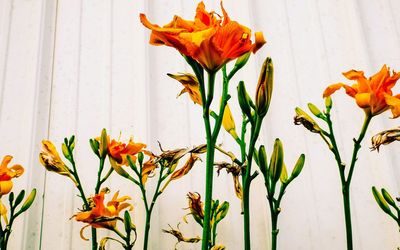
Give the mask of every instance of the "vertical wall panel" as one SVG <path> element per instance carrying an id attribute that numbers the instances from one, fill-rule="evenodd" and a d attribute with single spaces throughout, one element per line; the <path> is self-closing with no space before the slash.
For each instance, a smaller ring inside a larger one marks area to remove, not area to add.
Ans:
<path id="1" fill-rule="evenodd" d="M 196 6 L 194 1 L 69 0 L 45 1 L 4 0 L 0 2 L 0 155 L 13 154 L 15 163 L 20 163 L 26 167 L 26 173 L 15 181 L 15 189 L 38 187 L 38 197 L 31 211 L 17 221 L 11 241 L 10 249 L 74 249 L 89 248 L 91 244 L 79 238 L 79 230 L 84 224 L 68 219 L 80 209 L 82 203 L 71 181 L 53 173 L 46 173 L 37 160 L 41 139 L 50 138 L 59 149 L 64 137 L 76 134 L 76 159 L 87 196 L 93 195 L 98 165 L 97 159 L 91 152 L 88 140 L 99 135 L 102 128 L 106 128 L 112 138 L 130 139 L 146 143 L 150 150 L 159 153 L 158 140 L 167 149 L 195 146 L 205 142 L 201 107 L 192 103 L 186 95 L 176 98 L 182 87 L 179 83 L 168 77 L 167 73 L 192 72 L 181 56 L 172 48 L 148 45 L 149 31 L 139 23 L 139 13 L 146 13 L 151 23 L 166 24 L 175 13 L 192 20 Z M 306 153 L 306 165 L 302 174 L 288 189 L 283 201 L 279 224 L 279 249 L 341 249 L 345 247 L 345 236 L 339 175 L 333 157 L 319 137 L 293 125 L 294 106 L 302 106 L 305 110 L 308 102 L 323 106 L 322 91 L 328 84 L 346 80 L 340 73 L 353 68 L 363 70 L 367 76 L 373 74 L 385 63 L 398 71 L 400 64 L 400 22 L 396 15 L 400 8 L 398 1 L 337 0 L 333 1 L 254 1 L 225 1 L 224 5 L 232 19 L 251 27 L 255 31 L 262 30 L 268 42 L 263 49 L 251 58 L 247 66 L 231 82 L 231 107 L 238 128 L 240 124 L 240 111 L 236 104 L 236 87 L 239 80 L 246 81 L 249 92 L 253 97 L 260 68 L 266 55 L 273 57 L 275 69 L 275 83 L 273 100 L 258 143 L 265 145 L 269 153 L 276 136 L 284 142 L 286 166 L 291 170 L 299 154 Z M 369 139 L 375 132 L 398 125 L 397 120 L 388 120 L 389 112 L 373 120 L 362 147 L 352 186 L 352 204 L 355 249 L 393 249 L 400 245 L 396 225 L 376 205 L 370 190 L 372 185 L 386 187 L 395 195 L 399 192 L 398 145 L 394 144 L 383 148 L 380 153 L 369 151 Z M 170 224 L 175 227 L 187 210 L 186 192 L 195 191 L 204 194 L 204 162 L 198 162 L 188 176 L 170 184 L 158 201 L 154 210 L 150 240 L 150 249 L 171 249 L 175 243 L 175 238 L 160 231 Z M 227 220 L 219 225 L 218 242 L 226 245 L 228 249 L 240 249 L 243 242 L 240 203 L 234 194 L 231 176 L 223 172 L 215 179 L 214 198 L 229 201 L 231 205 Z M 362 120 L 362 111 L 340 90 L 333 98 L 335 105 L 333 115 L 339 146 L 345 152 L 342 156 L 345 163 L 350 161 L 353 137 L 357 136 Z M 260 175 L 252 187 L 252 245 L 254 249 L 263 249 L 270 244 L 269 210 L 265 198 L 265 189 Z M 105 185 L 110 187 L 112 193 L 119 190 L 122 195 L 130 195 L 135 208 L 132 214 L 139 236 L 135 249 L 141 249 L 144 224 L 144 210 L 138 188 L 114 173 Z M 238 146 L 222 128 L 219 142 L 224 148 L 239 155 Z M 201 229 L 190 220 L 189 224 L 181 223 L 181 228 L 187 236 L 201 235 Z M 207 0 L 206 7 L 221 12 L 217 1 Z M 183 243 L 177 249 L 200 249 L 200 244 L 192 245 Z M 104 230 L 99 230 L 99 239 L 107 234 Z M 149 190 L 155 189 L 151 179 L 148 184 Z M 228 160 L 217 154 L 217 161 Z M 219 81 L 216 90 L 218 96 L 221 90 Z M 120 247 L 111 242 L 110 249 Z M 216 97 L 213 109 L 219 104 Z M 90 229 L 84 234 L 90 238 Z"/>

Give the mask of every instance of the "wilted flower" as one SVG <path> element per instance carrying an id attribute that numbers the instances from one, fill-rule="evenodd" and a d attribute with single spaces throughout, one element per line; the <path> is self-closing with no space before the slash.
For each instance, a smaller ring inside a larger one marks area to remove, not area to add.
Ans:
<path id="1" fill-rule="evenodd" d="M 185 74 L 169 74 L 167 75 L 183 84 L 184 89 L 177 95 L 180 96 L 185 93 L 188 93 L 190 98 L 193 102 L 202 106 L 202 100 L 200 91 L 199 87 L 199 83 L 196 77 L 192 74 L 188 73 L 183 73 Z"/>
<path id="2" fill-rule="evenodd" d="M 106 191 L 102 190 L 100 193 L 95 195 L 91 200 L 91 210 L 87 211 L 80 212 L 72 216 L 78 221 L 84 222 L 90 224 L 81 229 L 81 236 L 84 240 L 83 233 L 83 229 L 90 225 L 95 228 L 99 228 L 114 229 L 116 226 L 117 220 L 123 220 L 119 216 L 119 212 L 124 209 L 128 208 L 133 209 L 132 205 L 124 201 L 132 199 L 128 196 L 118 197 L 119 193 L 120 192 L 116 192 L 111 200 L 104 206 L 104 196 Z"/>
<path id="3" fill-rule="evenodd" d="M 13 157 L 9 155 L 5 155 L 7 156 L 4 156 L 2 162 L 0 166 L 0 197 L 3 195 L 8 194 L 11 190 L 13 186 L 12 178 L 16 178 L 20 176 L 24 173 L 24 169 L 21 165 L 17 164 L 10 167 L 8 167 L 8 165 L 12 159 Z"/>
<path id="4" fill-rule="evenodd" d="M 180 148 L 172 150 L 163 150 L 160 143 L 159 142 L 159 146 L 162 152 L 162 154 L 158 156 L 160 162 L 165 166 L 171 169 L 171 171 L 173 171 L 177 165 L 180 159 L 187 153 L 187 149 L 183 148 Z"/>
<path id="5" fill-rule="evenodd" d="M 221 3 L 223 18 L 214 12 L 206 12 L 204 3 L 200 2 L 197 7 L 195 19 L 194 21 L 185 20 L 176 15 L 173 20 L 168 24 L 162 27 L 150 23 L 144 14 L 140 14 L 140 19 L 144 26 L 152 30 L 150 39 L 150 43 L 154 45 L 164 45 L 176 48 L 182 54 L 194 59 L 199 63 L 208 71 L 216 71 L 228 62 L 237 58 L 250 51 L 255 53 L 265 42 L 262 32 L 256 32 L 255 37 L 255 44 L 250 40 L 251 30 L 235 21 L 231 21 Z"/>
<path id="6" fill-rule="evenodd" d="M 146 147 L 146 144 L 140 143 L 135 143 L 131 137 L 129 141 L 127 144 L 113 139 L 108 145 L 108 152 L 109 156 L 113 158 L 118 164 L 123 165 L 129 165 L 127 158 L 127 155 L 131 157 L 132 161 L 136 161 L 136 154 L 140 152 L 142 149 Z"/>
<path id="7" fill-rule="evenodd" d="M 221 245 L 217 245 L 213 246 L 210 250 L 224 250 L 227 248 L 225 246 Z"/>
<path id="8" fill-rule="evenodd" d="M 62 160 L 54 145 L 51 141 L 46 140 L 42 140 L 42 150 L 39 155 L 39 159 L 42 165 L 49 171 L 57 173 L 68 177 L 76 184 L 77 184 L 76 180 L 75 179 L 71 173 L 71 171 Z"/>
<path id="9" fill-rule="evenodd" d="M 176 243 L 175 247 L 176 249 L 176 245 L 181 242 L 192 243 L 196 243 L 200 241 L 202 239 L 198 236 L 194 237 L 187 237 L 183 236 L 183 235 L 179 228 L 179 224 L 178 223 L 177 229 L 173 229 L 169 224 L 170 229 L 168 230 L 165 229 L 161 230 L 165 233 L 167 233 L 172 235 L 177 238 L 177 243 Z"/>
<path id="10" fill-rule="evenodd" d="M 197 222 L 202 225 L 202 222 L 204 218 L 203 202 L 201 201 L 201 197 L 199 193 L 196 192 L 196 193 L 189 192 L 187 195 L 189 207 L 188 208 L 190 211 L 190 213 Z"/>
<path id="11" fill-rule="evenodd" d="M 213 165 L 217 166 L 217 173 L 219 174 L 222 169 L 224 169 L 228 172 L 226 173 L 231 173 L 233 178 L 234 183 L 234 187 L 236 196 L 240 199 L 242 199 L 243 195 L 242 187 L 240 181 L 239 182 L 239 177 L 241 174 L 241 167 L 235 163 L 219 162 L 220 163 L 216 163 Z"/>
<path id="12" fill-rule="evenodd" d="M 392 129 L 383 131 L 375 135 L 371 138 L 372 145 L 371 149 L 379 151 L 379 147 L 382 145 L 386 145 L 389 144 L 394 141 L 400 141 L 400 127 Z"/>
<path id="13" fill-rule="evenodd" d="M 328 97 L 341 88 L 346 89 L 346 94 L 354 98 L 355 98 L 357 105 L 372 115 L 377 115 L 385 111 L 390 108 L 395 119 L 400 115 L 400 100 L 397 96 L 393 96 L 392 89 L 400 77 L 400 73 L 396 72 L 390 73 L 390 70 L 385 64 L 378 73 L 367 79 L 362 71 L 351 70 L 342 74 L 349 80 L 355 80 L 358 82 L 351 86 L 341 83 L 332 84 L 326 88 L 323 94 L 324 97 Z"/>
<path id="14" fill-rule="evenodd" d="M 297 107 L 296 106 L 295 113 L 296 111 L 296 115 L 294 118 L 294 124 L 297 125 L 303 125 L 305 128 L 314 133 L 321 133 L 321 129 L 315 121 L 315 120 L 311 118 L 308 114 L 301 109 Z"/>

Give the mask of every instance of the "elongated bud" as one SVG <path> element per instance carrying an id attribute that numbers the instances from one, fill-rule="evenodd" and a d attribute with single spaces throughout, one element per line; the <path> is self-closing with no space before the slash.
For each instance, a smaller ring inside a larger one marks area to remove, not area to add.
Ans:
<path id="1" fill-rule="evenodd" d="M 375 186 L 372 187 L 372 192 L 376 201 L 381 208 L 385 213 L 389 214 L 391 213 L 390 206 L 389 208 L 388 204 L 382 196 L 377 190 Z"/>
<path id="2" fill-rule="evenodd" d="M 267 177 L 267 173 L 268 167 L 266 151 L 264 145 L 262 145 L 259 147 L 258 156 L 259 166 L 260 170 L 264 176 L 265 177 Z"/>
<path id="3" fill-rule="evenodd" d="M 234 139 L 238 139 L 238 136 L 236 132 L 235 122 L 229 106 L 228 103 L 225 107 L 225 108 L 222 120 L 222 124 L 224 128 Z"/>
<path id="4" fill-rule="evenodd" d="M 243 113 L 248 117 L 250 118 L 252 117 L 251 112 L 251 105 L 252 101 L 246 90 L 245 85 L 243 81 L 240 81 L 237 87 L 238 94 L 238 98 L 239 104 Z"/>
<path id="5" fill-rule="evenodd" d="M 333 104 L 332 102 L 332 98 L 329 96 L 325 98 L 325 105 L 327 109 L 331 109 Z"/>
<path id="6" fill-rule="evenodd" d="M 18 195 L 15 201 L 15 202 L 14 206 L 18 206 L 22 201 L 25 196 L 25 190 L 22 190 Z"/>
<path id="7" fill-rule="evenodd" d="M 128 172 L 125 171 L 122 165 L 117 163 L 112 157 L 109 157 L 110 164 L 113 169 L 120 175 L 125 178 L 130 179 L 131 177 Z M 131 164 L 131 160 L 130 156 L 127 156 L 127 157 L 129 164 Z"/>
<path id="8" fill-rule="evenodd" d="M 108 152 L 108 138 L 107 134 L 106 129 L 102 129 L 101 138 L 100 137 L 99 153 L 102 158 L 106 157 Z"/>
<path id="9" fill-rule="evenodd" d="M 216 219 L 215 217 L 216 223 L 220 222 L 223 218 L 225 218 L 228 212 L 229 208 L 229 203 L 225 201 L 226 202 L 224 202 L 220 205 L 218 206 L 216 214 Z"/>
<path id="10" fill-rule="evenodd" d="M 62 152 L 64 156 L 68 159 L 70 159 L 71 156 L 68 149 L 67 145 L 64 143 L 62 145 Z"/>
<path id="11" fill-rule="evenodd" d="M 311 112 L 317 117 L 323 119 L 325 118 L 324 114 L 320 111 L 320 109 L 313 104 L 312 103 L 308 103 L 308 107 Z"/>
<path id="12" fill-rule="evenodd" d="M 273 65 L 272 60 L 269 56 L 265 61 L 262 67 L 259 78 L 258 83 L 256 90 L 256 95 L 255 99 L 256 105 L 256 109 L 258 116 L 263 117 L 266 115 L 269 107 L 272 95 L 273 87 Z"/>
<path id="13" fill-rule="evenodd" d="M 235 67 L 238 69 L 242 68 L 248 61 L 250 57 L 251 53 L 252 52 L 247 52 L 249 53 L 246 53 L 238 58 L 235 63 Z"/>
<path id="14" fill-rule="evenodd" d="M 284 162 L 284 157 L 283 146 L 280 140 L 277 138 L 275 141 L 274 145 L 274 149 L 271 158 L 269 169 L 269 175 L 271 180 L 276 183 L 279 179 L 281 174 Z"/>
<path id="15" fill-rule="evenodd" d="M 95 139 L 90 139 L 89 141 L 92 151 L 98 156 L 100 156 L 99 152 L 99 148 L 100 144 L 99 141 L 98 141 Z"/>
<path id="16" fill-rule="evenodd" d="M 305 155 L 303 154 L 301 154 L 297 161 L 290 177 L 290 180 L 292 180 L 298 176 L 301 172 L 304 166 L 305 160 Z"/>
<path id="17" fill-rule="evenodd" d="M 314 133 L 319 133 L 322 131 L 320 127 L 318 125 L 315 120 L 311 118 L 308 114 L 298 107 L 295 108 L 296 115 L 294 118 L 294 124 L 297 125 L 303 125 L 305 128 Z"/>
<path id="18" fill-rule="evenodd" d="M 129 235 L 131 231 L 134 227 L 131 220 L 131 217 L 128 211 L 126 210 L 124 213 L 124 224 L 125 230 L 127 234 L 128 235 Z"/>
<path id="19" fill-rule="evenodd" d="M 19 214 L 25 212 L 33 203 L 35 199 L 36 195 L 36 189 L 33 189 L 23 204 L 19 212 L 18 212 Z"/>
<path id="20" fill-rule="evenodd" d="M 286 166 L 287 165 L 283 164 L 281 173 L 280 178 L 281 183 L 286 184 L 288 181 L 288 175 L 287 171 Z"/>
<path id="21" fill-rule="evenodd" d="M 382 187 L 381 192 L 384 198 L 387 202 L 389 204 L 394 207 L 397 207 L 395 202 L 389 193 L 383 188 Z"/>

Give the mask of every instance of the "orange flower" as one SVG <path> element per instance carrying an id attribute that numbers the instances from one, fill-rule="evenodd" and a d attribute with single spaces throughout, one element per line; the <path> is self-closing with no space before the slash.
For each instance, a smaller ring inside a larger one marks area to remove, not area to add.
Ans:
<path id="1" fill-rule="evenodd" d="M 101 191 L 100 193 L 95 195 L 92 199 L 94 205 L 90 211 L 85 211 L 77 213 L 73 217 L 78 221 L 84 222 L 95 228 L 99 228 L 114 229 L 116 226 L 117 220 L 123 220 L 118 216 L 120 211 L 126 208 L 130 208 L 132 211 L 132 205 L 128 203 L 124 203 L 124 201 L 131 199 L 129 196 L 123 196 L 118 198 L 119 192 L 115 193 L 111 201 L 104 205 L 104 199 L 105 191 Z M 82 235 L 83 229 L 87 227 L 86 225 L 81 231 L 81 238 L 85 239 Z"/>
<path id="2" fill-rule="evenodd" d="M 214 12 L 206 12 L 204 3 L 200 2 L 197 7 L 194 21 L 185 20 L 179 16 L 175 16 L 171 22 L 163 27 L 150 23 L 144 14 L 140 14 L 140 19 L 144 26 L 152 30 L 150 40 L 150 44 L 157 45 L 164 45 L 173 47 L 183 54 L 197 61 L 208 71 L 216 71 L 229 61 L 237 58 L 250 51 L 254 53 L 265 44 L 265 40 L 261 31 L 255 33 L 255 44 L 250 40 L 251 30 L 235 21 L 231 21 L 221 3 L 223 18 Z"/>
<path id="3" fill-rule="evenodd" d="M 12 178 L 15 178 L 20 176 L 24 173 L 24 169 L 21 165 L 17 164 L 9 168 L 8 165 L 12 159 L 13 157 L 9 155 L 5 155 L 7 156 L 4 156 L 2 162 L 0 166 L 0 196 L 7 194 L 10 192 L 13 186 Z"/>
<path id="4" fill-rule="evenodd" d="M 368 79 L 364 76 L 364 72 L 353 70 L 343 73 L 346 78 L 350 80 L 355 80 L 358 82 L 351 86 L 340 83 L 333 84 L 327 87 L 323 93 L 323 97 L 327 97 L 333 94 L 334 92 L 343 87 L 348 95 L 355 98 L 357 105 L 362 108 L 367 112 L 369 112 L 372 116 L 380 114 L 390 108 L 395 119 L 400 115 L 400 95 L 393 96 L 392 89 L 400 77 L 400 72 L 396 72 L 390 73 L 390 70 L 385 64 L 380 71 Z"/>
<path id="5" fill-rule="evenodd" d="M 127 158 L 128 154 L 132 159 L 133 161 L 137 160 L 135 155 L 141 151 L 142 149 L 146 147 L 146 144 L 140 143 L 134 143 L 132 138 L 131 138 L 128 143 L 128 144 L 117 141 L 113 139 L 108 145 L 108 152 L 111 157 L 119 164 L 124 165 L 129 165 Z"/>

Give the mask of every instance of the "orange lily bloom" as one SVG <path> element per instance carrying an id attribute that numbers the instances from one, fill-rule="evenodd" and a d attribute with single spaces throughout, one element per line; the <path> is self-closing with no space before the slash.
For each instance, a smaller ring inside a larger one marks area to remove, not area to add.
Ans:
<path id="1" fill-rule="evenodd" d="M 141 151 L 142 149 L 146 147 L 146 144 L 140 143 L 134 143 L 132 137 L 127 144 L 125 143 L 120 142 L 113 139 L 108 145 L 108 150 L 109 156 L 113 158 L 118 164 L 123 165 L 129 165 L 127 158 L 128 154 L 134 162 L 136 159 L 135 155 Z"/>
<path id="2" fill-rule="evenodd" d="M 2 162 L 0 166 L 0 196 L 7 194 L 10 192 L 13 186 L 12 178 L 15 178 L 20 176 L 24 173 L 24 169 L 21 165 L 17 164 L 9 168 L 8 165 L 12 159 L 13 157 L 9 155 L 5 155 L 7 156 L 4 156 Z"/>
<path id="3" fill-rule="evenodd" d="M 206 12 L 204 3 L 200 2 L 197 7 L 194 21 L 185 20 L 179 16 L 175 16 L 171 22 L 163 27 L 150 23 L 144 14 L 140 14 L 140 19 L 143 25 L 152 30 L 150 40 L 150 44 L 157 45 L 164 45 L 173 47 L 183 54 L 194 59 L 198 62 L 208 71 L 216 71 L 228 62 L 250 51 L 254 53 L 265 44 L 265 40 L 261 31 L 255 33 L 255 44 L 250 40 L 251 30 L 235 21 L 231 21 L 221 2 L 221 6 L 223 19 L 213 11 Z"/>
<path id="4" fill-rule="evenodd" d="M 355 80 L 358 82 L 350 86 L 343 83 L 338 83 L 328 86 L 323 93 L 323 97 L 328 97 L 341 88 L 345 89 L 347 95 L 355 98 L 357 105 L 373 116 L 380 114 L 390 108 L 394 118 L 400 117 L 400 94 L 393 96 L 392 89 L 400 77 L 400 72 L 394 72 L 391 74 L 390 70 L 385 64 L 379 72 L 368 79 L 364 76 L 364 72 L 353 70 L 343 73 L 346 78 L 350 80 Z"/>
<path id="5" fill-rule="evenodd" d="M 119 216 L 120 211 L 127 208 L 133 209 L 132 205 L 124 201 L 132 199 L 128 196 L 123 196 L 118 198 L 119 192 L 116 192 L 111 200 L 104 206 L 104 199 L 105 191 L 101 191 L 100 193 L 95 195 L 92 199 L 94 205 L 90 211 L 85 211 L 77 213 L 73 217 L 78 221 L 84 222 L 95 228 L 99 228 L 114 229 L 116 226 L 117 220 L 123 220 Z M 86 225 L 81 231 L 81 238 L 85 239 L 82 235 L 83 229 L 87 227 Z"/>

